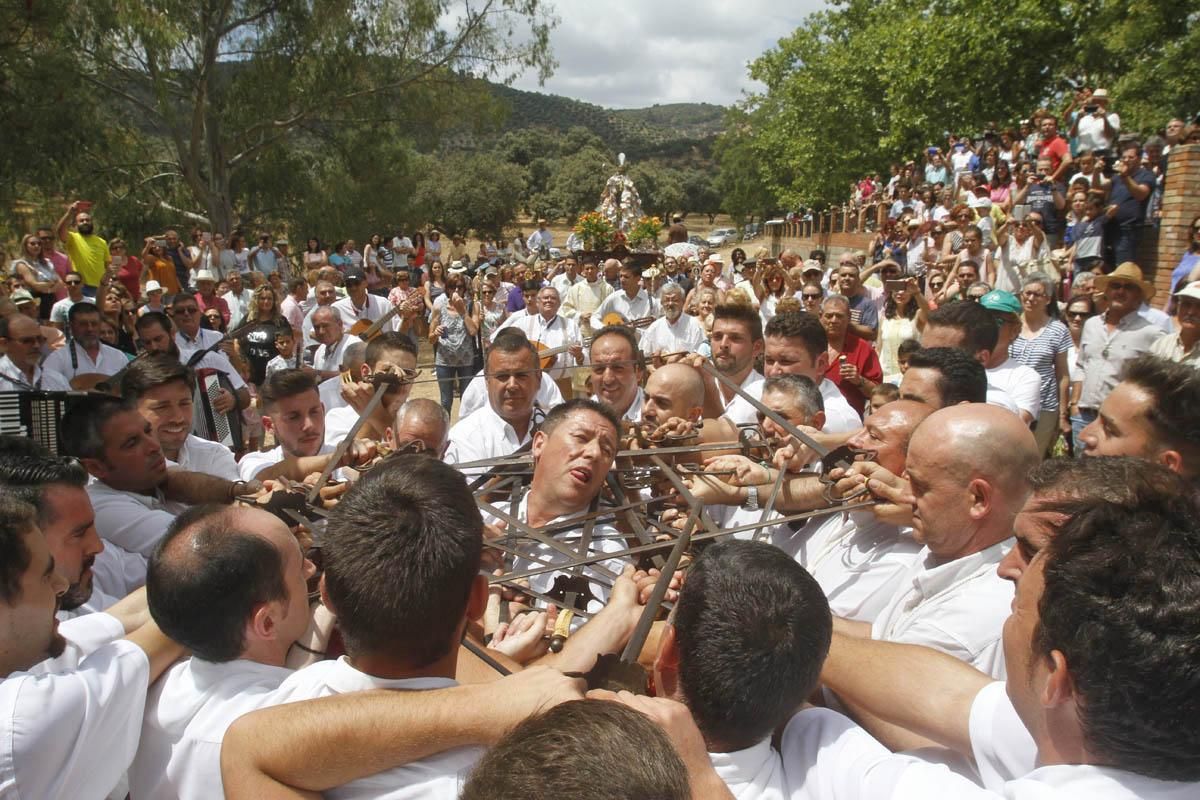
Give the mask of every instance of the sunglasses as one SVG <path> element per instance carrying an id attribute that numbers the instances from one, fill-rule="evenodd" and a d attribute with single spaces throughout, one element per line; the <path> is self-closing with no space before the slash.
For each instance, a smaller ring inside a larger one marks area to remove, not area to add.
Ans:
<path id="1" fill-rule="evenodd" d="M 1122 282 L 1108 282 L 1108 289 L 1131 291 L 1139 287 L 1135 284 Z"/>
<path id="2" fill-rule="evenodd" d="M 198 307 L 175 307 L 174 312 L 181 315 L 189 315 L 198 313 L 199 311 Z"/>
<path id="3" fill-rule="evenodd" d="M 68 286 L 74 286 L 81 285 L 83 281 L 77 280 L 68 280 L 64 282 Z"/>
<path id="4" fill-rule="evenodd" d="M 1077 319 L 1085 319 L 1091 316 L 1091 312 L 1075 312 L 1069 311 L 1065 313 L 1068 318 Z"/>

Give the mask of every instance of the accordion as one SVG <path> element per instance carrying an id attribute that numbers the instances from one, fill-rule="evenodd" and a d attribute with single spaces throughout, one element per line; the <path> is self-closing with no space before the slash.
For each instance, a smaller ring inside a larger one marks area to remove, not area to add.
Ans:
<path id="1" fill-rule="evenodd" d="M 193 433 L 202 438 L 219 443 L 235 451 L 241 451 L 243 444 L 241 412 L 236 407 L 228 413 L 216 412 L 212 406 L 222 388 L 234 395 L 232 383 L 222 371 L 210 368 L 200 368 L 195 370 L 196 379 L 193 397 Z"/>
<path id="2" fill-rule="evenodd" d="M 60 433 L 61 421 L 74 402 L 87 396 L 88 392 L 34 391 L 20 392 L 0 392 L 0 435 L 13 435 L 32 439 L 55 455 L 61 455 Z"/>

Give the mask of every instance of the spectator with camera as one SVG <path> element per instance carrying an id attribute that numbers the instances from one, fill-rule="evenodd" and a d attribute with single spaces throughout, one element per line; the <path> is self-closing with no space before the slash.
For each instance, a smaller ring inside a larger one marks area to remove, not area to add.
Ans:
<path id="1" fill-rule="evenodd" d="M 1076 142 L 1072 150 L 1076 155 L 1086 150 L 1101 153 L 1107 153 L 1117 141 L 1120 133 L 1120 117 L 1108 110 L 1110 100 L 1106 89 L 1098 88 L 1093 91 L 1085 88 L 1076 97 L 1075 101 L 1068 110 L 1071 123 L 1068 135 Z"/>
<path id="2" fill-rule="evenodd" d="M 1157 182 L 1155 174 L 1141 165 L 1141 147 L 1138 141 L 1126 141 L 1120 145 L 1120 158 L 1115 167 L 1111 191 L 1108 198 L 1106 236 L 1112 255 L 1106 262 L 1115 265 L 1135 260 L 1140 228 L 1146 218 L 1146 211 Z"/>

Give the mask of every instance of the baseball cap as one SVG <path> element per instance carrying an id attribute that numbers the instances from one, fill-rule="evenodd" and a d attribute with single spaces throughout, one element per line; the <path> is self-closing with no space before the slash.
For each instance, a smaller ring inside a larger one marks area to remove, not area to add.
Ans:
<path id="1" fill-rule="evenodd" d="M 1181 289 L 1173 293 L 1173 297 L 1185 297 L 1193 299 L 1200 300 L 1200 281 L 1195 281 L 1188 284 Z"/>
<path id="2" fill-rule="evenodd" d="M 25 303 L 30 303 L 35 302 L 35 298 L 33 296 L 27 289 L 21 288 L 11 293 L 10 300 L 16 305 L 21 305 Z"/>
<path id="3" fill-rule="evenodd" d="M 980 300 L 980 305 L 990 311 L 1017 314 L 1022 313 L 1022 305 L 1015 295 L 1003 290 L 993 290 L 984 295 Z"/>
<path id="4" fill-rule="evenodd" d="M 346 283 L 355 282 L 361 282 L 366 280 L 366 276 L 362 269 L 358 268 L 349 268 L 344 274 L 344 280 Z"/>

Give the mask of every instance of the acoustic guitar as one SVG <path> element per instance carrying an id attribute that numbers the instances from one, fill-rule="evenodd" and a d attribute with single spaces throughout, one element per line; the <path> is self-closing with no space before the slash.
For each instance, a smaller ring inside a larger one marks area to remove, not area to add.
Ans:
<path id="1" fill-rule="evenodd" d="M 615 311 L 609 311 L 602 319 L 603 326 L 624 326 L 634 328 L 640 328 L 648 326 L 655 321 L 656 317 L 643 317 L 630 321 L 623 315 Z"/>
<path id="2" fill-rule="evenodd" d="M 377 320 L 373 322 L 365 319 L 358 319 L 351 327 L 349 333 L 364 341 L 369 341 L 380 333 L 384 325 L 388 322 L 406 305 L 402 303 L 394 305 Z"/>
<path id="3" fill-rule="evenodd" d="M 548 370 L 555 365 L 558 355 L 568 351 L 572 345 L 563 345 L 555 347 L 550 347 L 544 343 L 538 341 L 532 343 L 537 350 L 542 370 Z M 655 317 L 644 317 L 629 323 L 624 322 L 624 317 L 617 312 L 611 312 L 603 318 L 604 326 L 617 325 L 622 325 L 626 327 L 637 328 L 646 327 L 654 321 Z M 581 343 L 584 348 L 588 347 L 595 337 L 583 338 Z"/>

